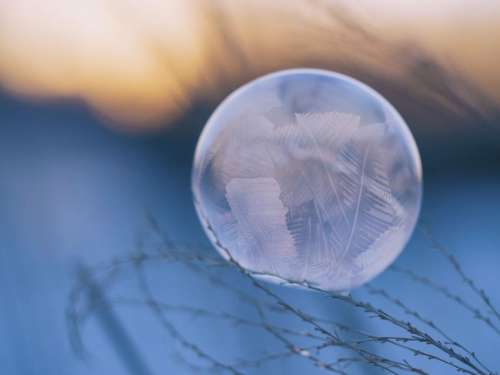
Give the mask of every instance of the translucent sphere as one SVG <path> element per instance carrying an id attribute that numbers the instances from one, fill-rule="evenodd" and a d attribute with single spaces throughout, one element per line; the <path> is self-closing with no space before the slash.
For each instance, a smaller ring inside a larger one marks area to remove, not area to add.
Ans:
<path id="1" fill-rule="evenodd" d="M 367 86 L 345 75 L 314 69 L 293 69 L 266 75 L 243 86 L 223 101 L 206 124 L 196 148 L 192 179 L 192 186 L 196 209 L 207 234 L 218 251 L 227 259 L 231 257 L 243 267 L 259 276 L 271 279 L 308 283 L 324 290 L 338 291 L 349 290 L 370 280 L 390 265 L 404 248 L 415 226 L 419 214 L 422 190 L 422 175 L 420 157 L 414 140 L 405 122 L 393 107 L 379 94 Z"/>

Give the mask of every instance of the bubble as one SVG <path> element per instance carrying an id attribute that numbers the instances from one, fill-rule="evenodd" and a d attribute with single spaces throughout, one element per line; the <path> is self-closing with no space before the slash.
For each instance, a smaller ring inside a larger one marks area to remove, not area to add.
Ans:
<path id="1" fill-rule="evenodd" d="M 419 215 L 422 191 L 422 175 L 420 157 L 414 140 L 405 122 L 393 107 L 379 94 L 364 84 L 345 75 L 316 69 L 291 69 L 263 76 L 239 88 L 220 104 L 204 128 L 196 149 L 192 177 L 192 187 L 196 209 L 206 233 L 217 250 L 227 259 L 231 258 L 243 267 L 261 277 L 276 281 L 305 282 L 323 290 L 336 291 L 349 290 L 370 280 L 387 268 L 402 251 L 411 235 Z"/>

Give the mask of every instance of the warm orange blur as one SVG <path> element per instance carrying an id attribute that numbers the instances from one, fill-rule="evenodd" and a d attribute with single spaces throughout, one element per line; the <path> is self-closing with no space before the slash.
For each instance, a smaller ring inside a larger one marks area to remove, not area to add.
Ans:
<path id="1" fill-rule="evenodd" d="M 78 1 L 56 0 L 45 1 L 29 0 L 13 0 L 0 2 L 0 80 L 3 85 L 18 93 L 39 96 L 77 96 L 83 98 L 92 107 L 122 125 L 150 126 L 165 118 L 173 117 L 186 106 L 191 88 L 199 78 L 204 62 L 202 43 L 203 32 L 197 8 L 193 4 L 183 1 L 168 2 L 155 0 L 125 1 L 120 0 L 110 1 L 92 0 Z"/>
<path id="2" fill-rule="evenodd" d="M 134 129 L 149 129 L 166 125 L 185 111 L 194 99 L 219 99 L 213 93 L 221 94 L 218 88 L 230 86 L 261 73 L 285 67 L 311 65 L 334 68 L 338 65 L 358 64 L 381 74 L 399 74 L 399 63 L 380 48 L 380 39 L 388 46 L 400 43 L 419 46 L 469 79 L 500 105 L 500 2 L 484 0 L 476 1 L 445 0 L 438 2 L 429 0 L 411 1 L 386 0 L 351 2 L 264 0 L 245 1 L 171 0 L 49 0 L 3 0 L 0 4 L 0 85 L 18 94 L 37 97 L 79 97 L 118 126 Z"/>

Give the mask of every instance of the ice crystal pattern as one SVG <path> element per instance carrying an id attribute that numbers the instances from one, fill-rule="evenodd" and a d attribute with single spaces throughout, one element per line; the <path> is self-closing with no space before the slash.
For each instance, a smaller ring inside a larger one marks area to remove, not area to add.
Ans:
<path id="1" fill-rule="evenodd" d="M 421 192 L 421 168 L 417 150 L 406 124 L 387 101 L 361 83 L 342 75 L 315 70 L 291 70 L 267 76 L 248 84 L 224 101 L 208 122 L 198 143 L 193 172 L 193 189 L 196 208 L 207 234 L 224 257 L 226 249 L 238 263 L 257 274 L 267 274 L 270 280 L 304 281 L 326 290 L 346 290 L 362 284 L 383 271 L 401 252 L 413 230 L 419 212 Z"/>

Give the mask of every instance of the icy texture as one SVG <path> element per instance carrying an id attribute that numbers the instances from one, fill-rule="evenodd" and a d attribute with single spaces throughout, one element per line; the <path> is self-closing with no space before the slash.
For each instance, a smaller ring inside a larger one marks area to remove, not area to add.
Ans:
<path id="1" fill-rule="evenodd" d="M 238 90 L 222 103 L 208 122 L 200 139 L 195 156 L 192 183 L 196 208 L 207 234 L 221 254 L 227 258 L 226 249 L 236 261 L 246 268 L 257 273 L 267 273 L 282 279 L 307 282 L 325 290 L 348 290 L 373 278 L 391 264 L 404 247 L 413 230 L 419 213 L 421 196 L 421 165 L 416 145 L 404 121 L 389 103 L 370 88 L 348 77 L 324 71 L 303 69 L 280 72 L 257 79 Z"/>

